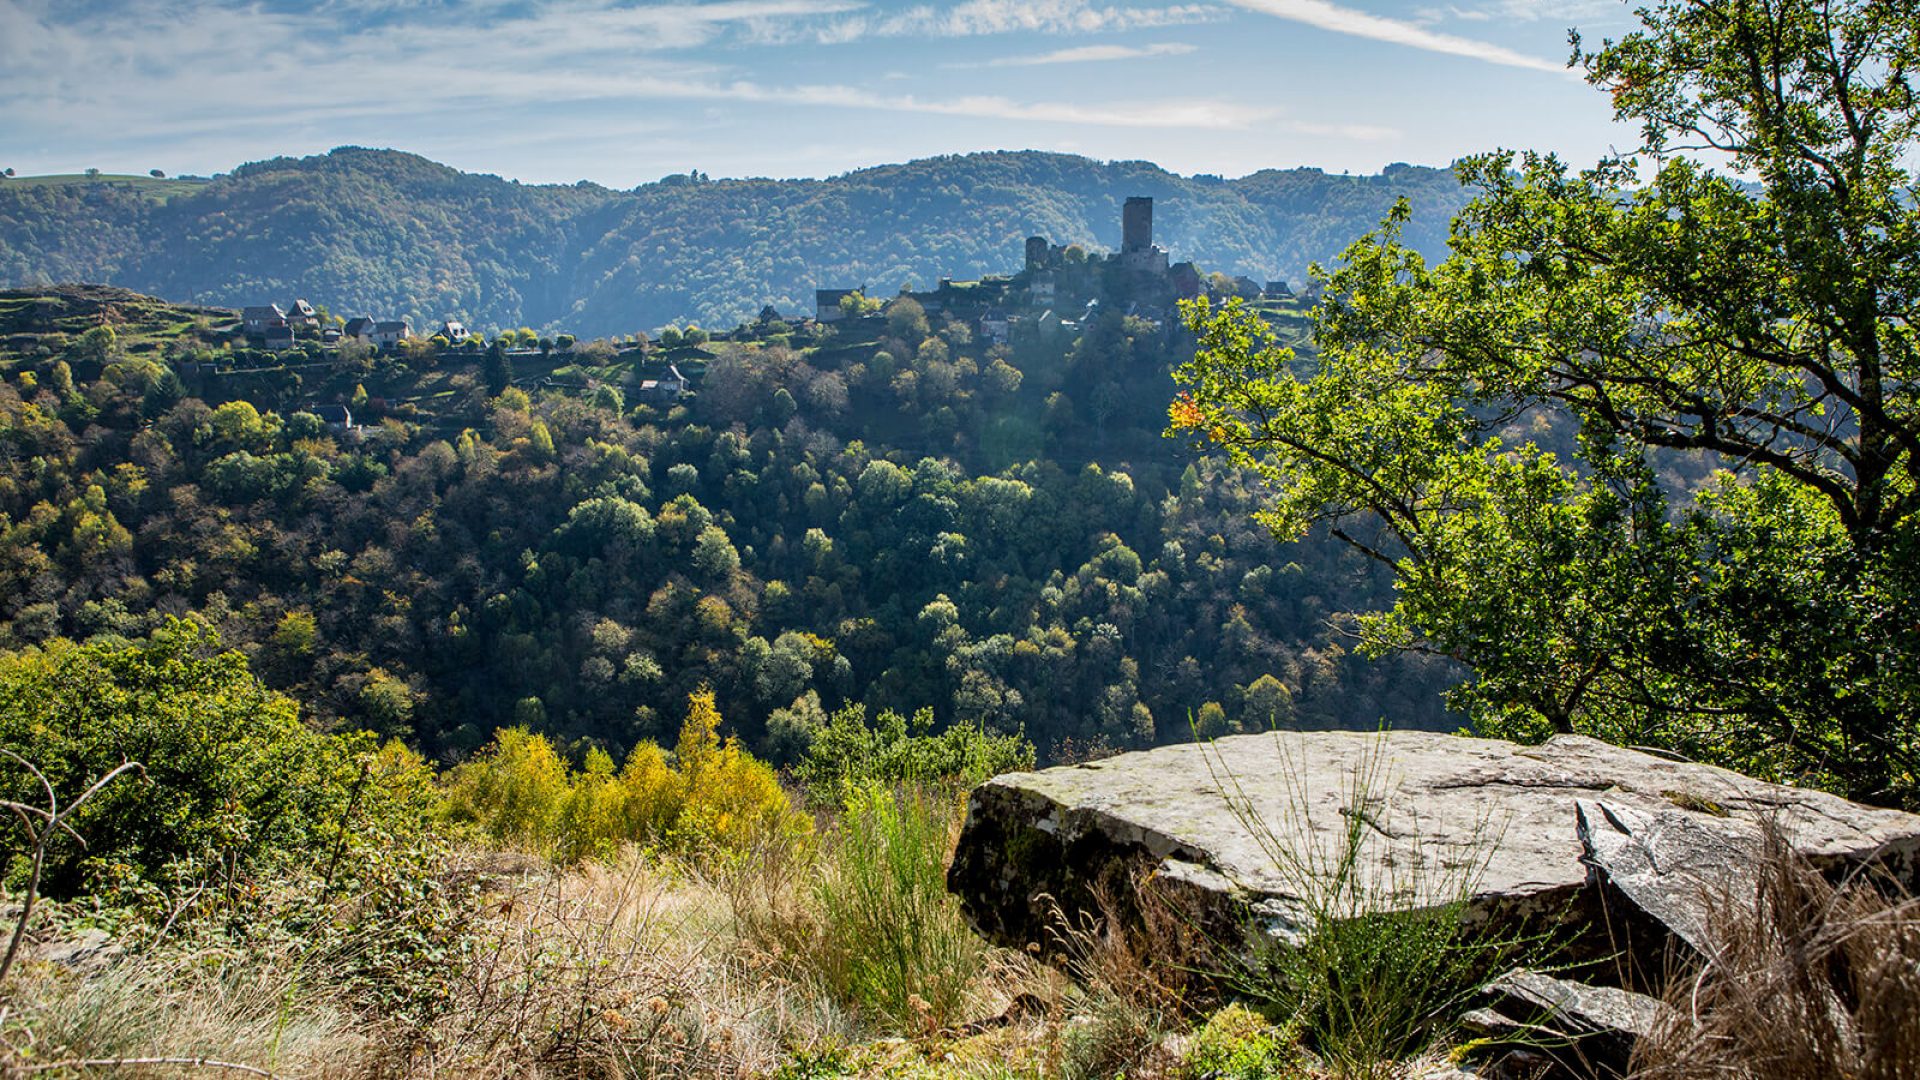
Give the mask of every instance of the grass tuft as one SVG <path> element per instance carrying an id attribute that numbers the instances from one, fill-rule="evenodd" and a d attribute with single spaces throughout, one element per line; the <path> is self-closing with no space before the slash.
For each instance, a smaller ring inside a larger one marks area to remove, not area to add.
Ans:
<path id="1" fill-rule="evenodd" d="M 1671 982 L 1661 1023 L 1635 1050 L 1633 1075 L 1638 1080 L 1820 1080 L 1839 1077 L 1882 1080 L 1920 1076 L 1920 903 L 1885 881 L 1856 876 L 1836 885 L 1822 876 L 1770 824 L 1765 828 L 1757 884 L 1752 894 L 1717 896 L 1708 928 L 1710 960 Z"/>
<path id="2" fill-rule="evenodd" d="M 1298 831 L 1313 838 L 1300 847 L 1282 839 L 1276 822 L 1265 819 L 1216 749 L 1208 760 L 1233 814 L 1261 848 L 1299 906 L 1298 923 L 1284 941 L 1256 930 L 1251 958 L 1225 946 L 1219 949 L 1225 983 L 1317 1055 L 1340 1080 L 1372 1080 L 1396 1074 L 1402 1061 L 1433 1048 L 1450 1033 L 1489 974 L 1548 953 L 1545 940 L 1502 934 L 1463 919 L 1497 838 L 1490 823 L 1482 823 L 1479 840 L 1467 858 L 1452 850 L 1443 861 L 1419 849 L 1420 828 L 1391 829 L 1383 739 L 1347 776 L 1339 810 L 1343 827 L 1328 840 L 1309 830 Z M 1293 768 L 1284 813 L 1306 817 L 1311 800 L 1300 768 Z M 1410 838 L 1412 853 L 1375 850 L 1390 832 Z"/>
<path id="3" fill-rule="evenodd" d="M 955 800 L 936 791 L 868 785 L 853 792 L 825 856 L 813 894 L 820 921 L 818 970 L 837 996 L 912 1033 L 928 1033 L 948 1027 L 958 1019 L 966 1002 L 969 985 L 985 964 L 987 948 L 967 924 L 944 882 L 957 816 Z"/>

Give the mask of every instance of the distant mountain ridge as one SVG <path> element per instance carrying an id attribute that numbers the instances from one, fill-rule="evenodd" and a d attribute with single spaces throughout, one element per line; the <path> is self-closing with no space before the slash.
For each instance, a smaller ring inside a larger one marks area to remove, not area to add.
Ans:
<path id="1" fill-rule="evenodd" d="M 410 315 L 417 325 L 451 316 L 477 327 L 558 327 L 589 335 L 629 332 L 687 318 L 709 326 L 730 325 L 770 303 L 785 311 L 808 310 L 814 288 L 866 285 L 875 295 L 1018 268 L 1028 234 L 1105 250 L 1118 246 L 1121 202 L 1133 194 L 1156 199 L 1156 242 L 1207 270 L 1299 281 L 1310 261 L 1330 259 L 1405 196 L 1415 211 L 1406 239 L 1429 254 L 1443 250 L 1449 219 L 1468 197 L 1449 170 L 1397 164 L 1374 176 L 1331 175 L 1315 169 L 1267 170 L 1236 179 L 1178 176 L 1147 162 L 1104 162 L 1033 150 L 946 156 L 866 169 L 822 180 L 711 180 L 692 173 L 619 192 L 593 184 L 531 185 L 458 170 L 405 152 L 344 147 L 324 155 L 256 161 L 210 181 L 129 184 L 108 178 L 0 183 L 0 287 L 89 280 L 176 300 L 237 306 L 305 296 L 341 315 Z"/>

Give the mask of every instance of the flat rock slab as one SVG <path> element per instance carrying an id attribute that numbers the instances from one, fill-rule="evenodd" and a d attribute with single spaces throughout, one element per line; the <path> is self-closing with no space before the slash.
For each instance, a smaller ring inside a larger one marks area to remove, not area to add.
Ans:
<path id="1" fill-rule="evenodd" d="M 1723 769 L 1675 762 L 1579 736 L 1560 736 L 1536 746 L 1407 730 L 1387 733 L 1297 732 L 1241 736 L 1122 755 L 1102 761 L 997 777 L 974 790 L 947 884 L 988 939 L 1013 947 L 1053 948 L 1061 914 L 1075 924 L 1147 876 L 1193 903 L 1189 911 L 1215 928 L 1245 926 L 1249 915 L 1269 934 L 1286 941 L 1308 926 L 1305 879 L 1341 856 L 1351 829 L 1360 836 L 1357 880 L 1385 907 L 1416 908 L 1466 896 L 1469 919 L 1560 918 L 1592 900 L 1576 802 L 1603 802 L 1616 813 L 1676 816 L 1706 828 L 1773 817 L 1789 843 L 1823 869 L 1877 860 L 1910 884 L 1920 863 L 1920 816 L 1862 806 L 1831 795 L 1757 781 Z"/>
<path id="2" fill-rule="evenodd" d="M 1658 1023 L 1663 1006 L 1656 999 L 1618 988 L 1592 986 L 1525 969 L 1515 969 L 1483 987 L 1483 994 L 1492 1000 L 1491 1006 L 1468 1013 L 1462 1020 L 1466 1029 L 1481 1036 L 1471 1052 L 1491 1066 L 1493 1074 L 1546 1078 L 1622 1076 L 1627 1073 L 1634 1045 Z"/>

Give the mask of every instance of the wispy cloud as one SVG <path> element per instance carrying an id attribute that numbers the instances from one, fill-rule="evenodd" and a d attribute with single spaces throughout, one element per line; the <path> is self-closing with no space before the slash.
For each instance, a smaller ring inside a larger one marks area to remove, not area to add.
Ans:
<path id="1" fill-rule="evenodd" d="M 914 58 L 942 59 L 938 44 L 907 46 L 901 35 L 1008 35 L 1008 45 L 985 63 L 1001 68 L 1169 57 L 1192 51 L 1188 45 L 1062 41 L 1063 35 L 1216 19 L 1218 6 L 1103 7 L 1087 0 L 972 0 L 936 9 L 885 10 L 869 0 L 728 0 L 636 6 L 624 0 L 463 0 L 462 4 L 366 0 L 89 0 L 0 0 L 0 138 L 14 164 L 66 169 L 123 162 L 201 172 L 277 153 L 305 153 L 344 143 L 404 146 L 486 168 L 550 175 L 542 156 L 573 161 L 589 176 L 617 161 L 653 160 L 774 126 L 784 133 L 831 127 L 836 135 L 782 140 L 778 157 L 814 152 L 841 163 L 853 152 L 837 133 L 882 142 L 910 128 L 923 152 L 938 152 L 941 139 L 1058 145 L 1084 138 L 1128 151 L 1211 136 L 1235 147 L 1291 135 L 1366 145 L 1403 137 L 1390 128 L 1302 114 L 1271 99 L 1075 79 L 995 92 L 978 78 L 933 78 Z M 821 27 L 851 18 L 868 19 L 860 34 L 884 38 L 871 65 L 819 64 L 815 50 L 746 50 L 735 46 L 774 41 L 809 42 Z M 797 125 L 798 111 L 849 110 L 846 123 Z M 928 117 L 925 123 L 882 122 L 887 114 Z"/>
<path id="2" fill-rule="evenodd" d="M 1526 23 L 1548 20 L 1562 21 L 1578 19 L 1583 21 L 1598 19 L 1611 23 L 1632 19 L 1631 11 L 1615 0 L 1486 0 L 1481 3 L 1465 6 L 1453 4 L 1425 9 L 1424 16 L 1432 22 L 1447 18 L 1478 22 L 1500 21 Z"/>
<path id="3" fill-rule="evenodd" d="M 1327 31 L 1500 65 L 1558 73 L 1565 70 L 1562 64 L 1518 52 L 1496 44 L 1432 30 L 1417 23 L 1384 17 L 1321 0 L 1226 0 L 1235 6 Z"/>
<path id="4" fill-rule="evenodd" d="M 1158 43 L 1142 46 L 1130 46 L 1114 44 L 1091 45 L 1060 49 L 1046 53 L 1000 57 L 984 61 L 946 64 L 941 66 L 955 69 L 1025 67 L 1083 63 L 1120 61 L 1190 54 L 1197 50 L 1194 45 L 1180 43 Z"/>
<path id="5" fill-rule="evenodd" d="M 1026 32 L 1045 34 L 1091 33 L 1158 28 L 1215 21 L 1226 15 L 1223 9 L 1212 3 L 1191 3 L 1157 7 L 1099 6 L 1087 0 L 966 0 L 958 4 L 942 7 L 923 5 L 892 13 L 864 12 L 833 20 L 816 31 L 820 41 L 842 43 L 873 37 L 919 37 L 950 38 Z"/>
<path id="6" fill-rule="evenodd" d="M 641 78 L 624 81 L 620 89 L 629 96 L 666 100 L 742 101 L 791 106 L 831 107 L 1005 120 L 1129 128 L 1244 129 L 1276 121 L 1279 114 L 1272 108 L 1229 101 L 1198 99 L 1088 104 L 1062 101 L 1023 101 L 990 95 L 932 98 L 877 93 L 855 86 L 833 84 L 817 85 L 773 86 L 747 81 L 721 83 Z"/>
<path id="7" fill-rule="evenodd" d="M 222 133 L 257 132 L 265 150 L 276 149 L 289 133 L 373 121 L 447 123 L 442 117 L 523 108 L 687 102 L 741 102 L 774 107 L 836 108 L 1118 128 L 1243 129 L 1277 120 L 1270 106 L 1204 98 L 1121 101 L 1020 100 L 996 95 L 927 96 L 844 85 L 729 78 L 727 69 L 705 62 L 655 58 L 640 64 L 624 62 L 639 38 L 666 32 L 696 34 L 698 24 L 846 7 L 844 0 L 743 0 L 703 5 L 697 20 L 681 21 L 679 15 L 578 2 L 574 20 L 543 25 L 541 34 L 510 17 L 503 27 L 446 26 L 428 50 L 406 35 L 368 33 L 317 40 L 307 16 L 258 6 L 242 11 L 214 4 L 177 8 L 115 23 L 125 33 L 109 34 L 96 22 L 43 18 L 11 0 L 0 0 L 0 29 L 34 37 L 31 53 L 1 46 L 19 62 L 0 98 L 9 132 L 74 130 L 191 139 Z M 471 57 L 496 53 L 501 40 L 516 40 L 514 62 L 475 72 Z M 230 44 L 237 37 L 252 43 L 246 64 L 231 63 Z"/>

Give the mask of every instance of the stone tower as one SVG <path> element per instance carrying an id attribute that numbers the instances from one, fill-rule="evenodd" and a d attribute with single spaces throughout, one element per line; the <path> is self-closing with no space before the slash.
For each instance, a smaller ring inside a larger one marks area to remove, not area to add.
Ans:
<path id="1" fill-rule="evenodd" d="M 1045 236 L 1029 236 L 1025 242 L 1025 257 L 1026 265 L 1029 270 L 1036 270 L 1044 267 L 1048 261 L 1049 249 L 1049 242 Z"/>
<path id="2" fill-rule="evenodd" d="M 1117 257 L 1122 268 L 1129 271 L 1147 273 L 1165 273 L 1168 268 L 1167 252 L 1153 244 L 1153 201 L 1151 197 L 1135 196 L 1126 199 L 1123 208 L 1123 228 L 1122 247 Z"/>
<path id="3" fill-rule="evenodd" d="M 1153 201 L 1151 197 L 1132 196 L 1126 199 L 1123 208 L 1123 229 L 1122 252 L 1146 251 L 1153 247 Z"/>

